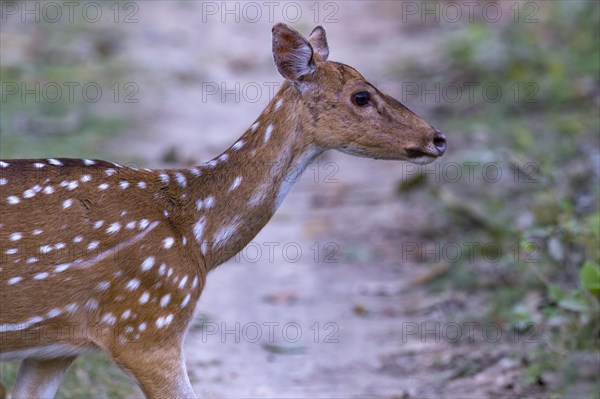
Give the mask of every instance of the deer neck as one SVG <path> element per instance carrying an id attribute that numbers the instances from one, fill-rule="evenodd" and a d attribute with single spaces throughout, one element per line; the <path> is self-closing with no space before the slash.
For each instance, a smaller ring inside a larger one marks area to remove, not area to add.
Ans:
<path id="1" fill-rule="evenodd" d="M 302 102 L 299 90 L 287 81 L 261 114 L 236 143 L 218 157 L 194 169 L 200 172 L 190 183 L 188 196 L 193 209 L 189 218 L 191 231 L 209 270 L 229 259 L 246 246 L 270 219 L 302 172 L 324 150 L 312 142 L 311 116 Z"/>

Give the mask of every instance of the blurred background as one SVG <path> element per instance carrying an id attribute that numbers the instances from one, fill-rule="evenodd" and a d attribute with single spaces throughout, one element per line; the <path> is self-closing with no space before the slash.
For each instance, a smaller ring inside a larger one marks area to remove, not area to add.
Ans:
<path id="1" fill-rule="evenodd" d="M 66 157 L 103 159 L 143 167 L 186 167 L 213 158 L 235 141 L 259 114 L 282 82 L 272 62 L 270 28 L 283 21 L 307 36 L 317 24 L 327 29 L 331 59 L 353 66 L 380 89 L 392 95 L 446 134 L 449 144 L 445 157 L 427 166 L 353 158 L 339 153 L 326 153 L 309 167 L 270 223 L 242 253 L 210 274 L 185 346 L 189 375 L 198 396 L 219 398 L 258 397 L 488 398 L 503 397 L 593 398 L 600 396 L 599 361 L 600 304 L 600 193 L 600 7 L 597 1 L 523 1 L 437 2 L 429 1 L 213 2 L 188 1 L 38 2 L 4 1 L 0 3 L 0 158 Z M 70 370 L 59 391 L 58 397 L 138 397 L 142 393 L 106 356 L 100 354 L 81 357 Z M 16 377 L 17 363 L 1 363 L 0 380 L 10 387 Z"/>

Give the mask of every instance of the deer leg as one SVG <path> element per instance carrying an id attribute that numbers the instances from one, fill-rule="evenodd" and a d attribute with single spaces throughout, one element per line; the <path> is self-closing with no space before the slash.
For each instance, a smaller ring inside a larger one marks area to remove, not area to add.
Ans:
<path id="1" fill-rule="evenodd" d="M 116 362 L 124 371 L 133 376 L 140 386 L 147 398 L 196 398 L 187 374 L 183 356 L 180 348 L 176 349 L 157 349 L 150 351 L 123 351 L 122 349 L 117 353 L 113 353 Z"/>
<path id="2" fill-rule="evenodd" d="M 51 359 L 24 359 L 21 364 L 11 398 L 17 399 L 24 398 L 53 398 L 65 373 L 76 358 L 76 356 Z"/>

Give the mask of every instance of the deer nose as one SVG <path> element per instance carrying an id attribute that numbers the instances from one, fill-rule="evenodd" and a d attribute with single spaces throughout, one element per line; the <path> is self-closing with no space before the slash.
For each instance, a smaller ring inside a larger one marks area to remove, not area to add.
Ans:
<path id="1" fill-rule="evenodd" d="M 446 143 L 446 138 L 444 134 L 440 132 L 436 132 L 433 138 L 433 143 L 436 148 L 439 152 L 439 156 L 443 155 L 446 149 L 447 141 Z"/>

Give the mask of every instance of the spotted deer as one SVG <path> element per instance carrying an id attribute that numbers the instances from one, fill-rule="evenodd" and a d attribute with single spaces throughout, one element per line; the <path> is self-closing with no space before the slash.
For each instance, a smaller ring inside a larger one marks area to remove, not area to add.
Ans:
<path id="1" fill-rule="evenodd" d="M 282 23 L 273 26 L 272 46 L 275 65 L 286 82 L 239 140 L 216 158 L 196 167 L 179 169 L 138 169 L 100 160 L 56 158 L 0 161 L 0 342 L 2 359 L 23 359 L 12 396 L 16 397 L 53 397 L 64 374 L 78 355 L 93 351 L 105 351 L 125 372 L 132 376 L 148 397 L 194 397 L 184 362 L 182 343 L 209 271 L 238 253 L 266 224 L 282 202 L 300 172 L 324 151 L 334 149 L 358 156 L 426 164 L 441 156 L 446 148 L 446 137 L 410 110 L 366 81 L 354 68 L 328 60 L 329 51 L 324 28 L 316 27 L 307 39 Z"/>

